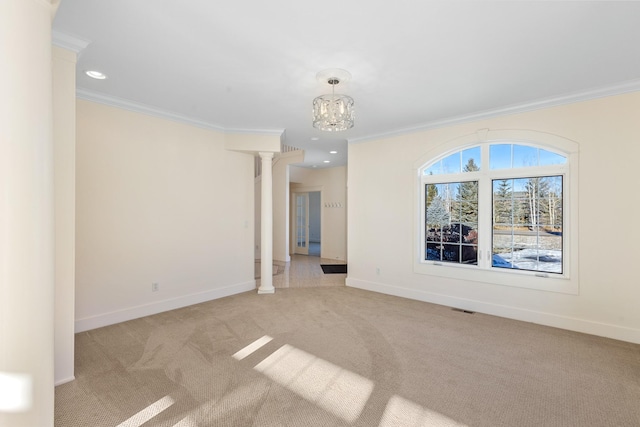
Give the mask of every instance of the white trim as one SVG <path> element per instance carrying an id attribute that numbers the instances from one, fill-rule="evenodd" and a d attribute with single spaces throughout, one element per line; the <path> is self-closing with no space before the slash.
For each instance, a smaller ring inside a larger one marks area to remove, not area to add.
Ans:
<path id="1" fill-rule="evenodd" d="M 79 87 L 76 91 L 77 98 L 102 104 L 131 111 L 180 122 L 207 129 L 215 130 L 220 132 L 224 132 L 224 128 L 218 125 L 202 121 L 163 110 L 144 104 L 91 91 Z"/>
<path id="2" fill-rule="evenodd" d="M 280 129 L 255 129 L 225 128 L 221 125 L 193 118 L 161 109 L 145 104 L 96 92 L 81 88 L 76 89 L 77 98 L 106 105 L 131 111 L 156 117 L 170 120 L 202 128 L 213 130 L 227 134 L 253 134 L 281 136 L 284 130 Z"/>
<path id="3" fill-rule="evenodd" d="M 519 104 L 433 121 L 402 129 L 354 138 L 347 138 L 347 143 L 359 143 L 413 133 L 507 115 L 528 112 L 568 104 L 627 93 L 640 91 L 640 79 L 636 79 L 602 87 L 560 96 Z M 181 122 L 203 128 L 216 130 L 227 133 L 238 133 L 279 135 L 284 138 L 286 129 L 254 129 L 232 128 L 226 129 L 221 125 L 193 118 L 133 101 L 99 93 L 82 88 L 77 88 L 76 92 L 78 98 L 132 111 Z M 67 49 L 79 52 L 87 46 L 88 42 L 54 31 L 54 44 Z"/>
<path id="4" fill-rule="evenodd" d="M 295 150 L 297 151 L 292 151 L 275 153 L 273 164 L 274 167 L 280 160 L 286 161 L 290 164 L 294 163 L 299 160 L 300 162 L 304 162 L 304 150 Z M 293 157 L 293 161 L 291 160 Z"/>
<path id="5" fill-rule="evenodd" d="M 467 310 L 547 326 L 553 327 L 640 344 L 640 329 L 629 328 L 606 323 L 598 322 L 550 313 L 531 310 L 470 299 L 456 297 L 369 281 L 347 278 L 346 286 L 435 304 Z"/>
<path id="6" fill-rule="evenodd" d="M 382 133 L 347 139 L 349 143 L 358 143 L 387 138 L 439 128 L 457 125 L 484 119 L 488 119 L 502 116 L 527 112 L 600 98 L 633 92 L 640 91 L 640 78 L 611 85 L 539 100 L 517 104 L 507 106 L 429 122 L 415 126 Z"/>
<path id="7" fill-rule="evenodd" d="M 278 136 L 282 137 L 285 131 L 284 129 L 255 129 L 233 128 L 225 128 L 224 131 L 225 134 L 246 134 L 267 135 Z"/>
<path id="8" fill-rule="evenodd" d="M 76 319 L 75 324 L 75 333 L 82 332 L 89 330 L 147 316 L 192 305 L 229 296 L 248 291 L 255 291 L 256 287 L 256 280 L 251 280 L 246 282 L 204 292 L 181 296 L 174 298 L 142 305 L 80 319 Z"/>
<path id="9" fill-rule="evenodd" d="M 81 53 L 91 42 L 68 34 L 57 30 L 52 30 L 52 43 L 56 46 L 75 52 L 77 54 Z"/>
<path id="10" fill-rule="evenodd" d="M 58 387 L 57 386 L 71 382 L 75 380 L 75 376 L 70 376 L 72 377 L 69 377 L 58 380 L 55 381 L 54 386 Z"/>

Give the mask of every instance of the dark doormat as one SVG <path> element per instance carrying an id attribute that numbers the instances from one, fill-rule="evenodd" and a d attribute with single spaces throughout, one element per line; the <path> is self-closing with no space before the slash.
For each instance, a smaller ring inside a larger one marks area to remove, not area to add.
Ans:
<path id="1" fill-rule="evenodd" d="M 346 274 L 347 272 L 347 265 L 345 264 L 334 264 L 326 265 L 321 264 L 321 267 L 323 271 L 323 273 L 328 274 Z"/>

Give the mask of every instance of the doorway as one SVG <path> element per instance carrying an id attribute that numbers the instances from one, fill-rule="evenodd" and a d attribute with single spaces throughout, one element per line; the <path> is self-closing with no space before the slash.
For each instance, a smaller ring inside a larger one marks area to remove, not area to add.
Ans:
<path id="1" fill-rule="evenodd" d="M 298 192 L 294 193 L 295 218 L 294 225 L 294 237 L 295 244 L 294 253 L 320 257 L 321 253 L 321 191 L 313 191 L 311 192 Z"/>

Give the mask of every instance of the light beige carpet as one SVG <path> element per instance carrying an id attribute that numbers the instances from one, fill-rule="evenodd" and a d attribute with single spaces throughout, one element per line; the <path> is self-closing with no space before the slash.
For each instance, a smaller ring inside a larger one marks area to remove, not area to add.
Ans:
<path id="1" fill-rule="evenodd" d="M 98 426 L 453 426 L 640 426 L 640 346 L 632 344 L 479 314 L 461 313 L 450 308 L 342 287 L 278 289 L 274 295 L 261 295 L 251 292 L 78 334 L 76 338 L 76 380 L 56 388 L 56 427 Z"/>

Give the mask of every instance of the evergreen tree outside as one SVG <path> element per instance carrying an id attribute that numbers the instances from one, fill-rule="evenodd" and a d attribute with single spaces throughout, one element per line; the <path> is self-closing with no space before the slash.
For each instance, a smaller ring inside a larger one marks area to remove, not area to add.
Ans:
<path id="1" fill-rule="evenodd" d="M 437 185 L 432 184 L 428 184 L 426 187 L 426 206 L 428 207 L 431 203 L 434 198 L 439 195 L 439 193 Z"/>
<path id="2" fill-rule="evenodd" d="M 444 226 L 450 224 L 451 216 L 448 210 L 444 201 L 441 197 L 436 195 L 427 206 L 426 213 L 426 222 L 427 228 L 433 228 L 440 229 Z"/>
<path id="3" fill-rule="evenodd" d="M 493 221 L 494 227 L 497 225 L 509 225 L 512 223 L 513 209 L 513 203 L 512 198 L 513 194 L 512 189 L 511 180 L 504 179 L 499 181 L 494 181 L 494 191 L 493 200 L 494 204 L 493 215 Z"/>
<path id="4" fill-rule="evenodd" d="M 458 187 L 458 191 L 456 197 L 455 211 L 454 215 L 459 222 L 470 224 L 475 228 L 478 216 L 478 181 L 468 181 L 466 182 L 461 182 Z M 479 168 L 472 157 L 463 168 L 463 172 L 469 172 L 478 171 Z"/>
<path id="5" fill-rule="evenodd" d="M 514 228 L 528 228 L 531 222 L 530 218 L 529 195 L 527 191 L 527 186 L 529 182 L 529 178 L 518 178 L 513 180 L 513 192 L 512 221 Z"/>
<path id="6" fill-rule="evenodd" d="M 470 158 L 465 166 L 464 165 L 463 172 L 467 172 L 478 171 L 480 170 L 479 166 L 476 164 L 473 158 Z"/>

